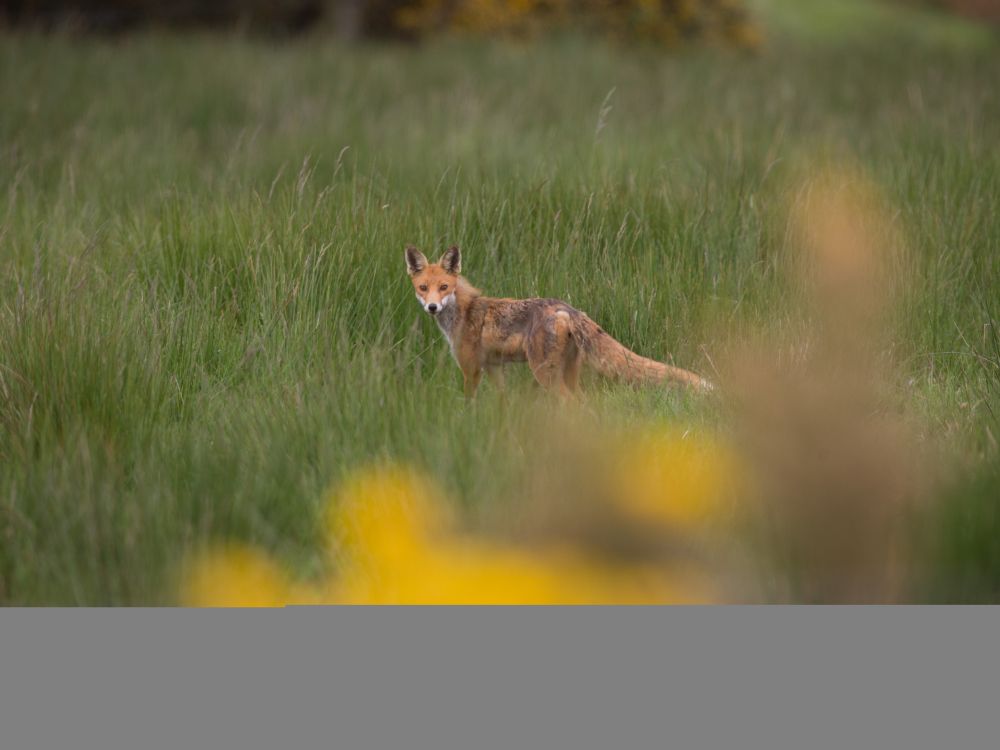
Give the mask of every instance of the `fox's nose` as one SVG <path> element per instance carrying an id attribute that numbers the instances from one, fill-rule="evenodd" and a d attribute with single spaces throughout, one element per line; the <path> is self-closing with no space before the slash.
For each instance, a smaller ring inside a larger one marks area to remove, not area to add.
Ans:
<path id="1" fill-rule="evenodd" d="M 436 314 L 437 310 L 438 312 L 439 306 L 435 303 L 431 303 L 427 305 L 427 311 L 432 314 Z"/>

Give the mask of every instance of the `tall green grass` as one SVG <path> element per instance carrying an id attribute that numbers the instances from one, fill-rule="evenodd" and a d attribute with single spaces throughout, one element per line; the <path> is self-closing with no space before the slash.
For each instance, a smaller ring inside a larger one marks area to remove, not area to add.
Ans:
<path id="1" fill-rule="evenodd" d="M 490 294 L 560 297 L 583 309 L 631 348 L 709 374 L 728 342 L 759 329 L 792 330 L 799 315 L 782 268 L 793 248 L 786 232 L 788 201 L 818 163 L 861 167 L 883 191 L 909 249 L 908 285 L 898 295 L 889 356 L 899 364 L 898 403 L 924 418 L 930 433 L 971 456 L 990 453 L 988 311 L 1000 292 L 1000 55 L 994 50 L 863 44 L 817 49 L 775 43 L 757 58 L 711 50 L 669 57 L 569 38 L 536 45 L 443 42 L 423 47 L 342 47 L 324 38 L 283 45 L 236 37 L 144 35 L 105 41 L 64 37 L 0 36 L 0 603 L 169 603 L 172 571 L 188 549 L 209 539 L 234 538 L 265 546 L 306 573 L 320 564 L 315 523 L 325 489 L 352 466 L 384 458 L 414 463 L 435 475 L 471 513 L 498 506 L 515 491 L 538 398 L 522 371 L 505 406 L 486 384 L 477 404 L 463 405 L 459 377 L 439 333 L 414 302 L 402 261 L 403 244 L 413 241 L 431 254 L 460 243 L 467 277 Z M 611 419 L 720 423 L 718 404 L 677 394 L 592 385 L 588 404 Z"/>

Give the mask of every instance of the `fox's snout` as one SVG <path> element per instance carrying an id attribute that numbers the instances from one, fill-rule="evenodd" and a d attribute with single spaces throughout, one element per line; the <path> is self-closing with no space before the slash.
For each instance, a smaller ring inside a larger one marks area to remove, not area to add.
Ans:
<path id="1" fill-rule="evenodd" d="M 432 295 L 436 298 L 431 299 L 423 297 L 418 294 L 418 300 L 425 311 L 430 315 L 435 316 L 442 312 L 447 306 L 455 300 L 454 294 L 443 296 Z"/>

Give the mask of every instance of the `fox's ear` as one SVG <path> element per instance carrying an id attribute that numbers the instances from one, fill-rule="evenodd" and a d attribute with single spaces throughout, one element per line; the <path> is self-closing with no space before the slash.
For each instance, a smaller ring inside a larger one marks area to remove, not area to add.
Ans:
<path id="1" fill-rule="evenodd" d="M 461 271 L 461 255 L 458 246 L 452 246 L 444 253 L 439 262 L 446 272 L 458 275 Z"/>
<path id="2" fill-rule="evenodd" d="M 408 273 L 412 276 L 417 274 L 424 270 L 428 264 L 425 256 L 413 245 L 408 245 L 405 250 L 405 257 Z"/>

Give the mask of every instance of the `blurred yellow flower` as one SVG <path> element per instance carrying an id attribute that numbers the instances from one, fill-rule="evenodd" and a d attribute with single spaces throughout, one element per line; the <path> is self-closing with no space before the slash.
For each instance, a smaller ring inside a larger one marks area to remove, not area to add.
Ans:
<path id="1" fill-rule="evenodd" d="M 572 547 L 522 548 L 460 533 L 438 500 L 442 493 L 418 473 L 394 466 L 379 466 L 354 473 L 327 497 L 327 537 L 334 577 L 314 588 L 294 584 L 276 565 L 258 553 L 242 548 L 229 548 L 202 556 L 192 565 L 181 589 L 184 604 L 203 606 L 277 606 L 294 603 L 489 604 L 708 603 L 715 600 L 709 579 L 692 569 L 675 568 L 667 572 L 657 565 L 609 562 Z"/>
<path id="2" fill-rule="evenodd" d="M 414 558 L 427 544 L 426 535 L 447 525 L 448 521 L 441 506 L 433 500 L 438 491 L 415 472 L 396 466 L 384 465 L 357 472 L 347 478 L 339 488 L 329 494 L 326 501 L 328 542 L 331 552 L 344 552 L 352 559 L 362 562 L 370 558 L 387 564 L 401 564 Z"/>
<path id="3" fill-rule="evenodd" d="M 573 604 L 706 603 L 714 601 L 706 582 L 692 575 L 678 573 L 670 577 L 654 566 L 615 566 L 593 562 L 571 552 L 535 553 L 506 548 L 484 542 L 450 539 L 436 549 L 427 548 L 398 567 L 376 561 L 372 566 L 350 566 L 334 590 L 336 600 L 345 603 L 443 604 Z"/>
<path id="4" fill-rule="evenodd" d="M 181 598 L 184 603 L 194 606 L 246 607 L 271 607 L 284 606 L 291 598 L 292 586 L 280 568 L 263 555 L 245 547 L 232 546 L 201 554 L 191 563 L 182 584 Z"/>
<path id="5" fill-rule="evenodd" d="M 702 602 L 711 600 L 706 585 L 690 573 L 668 577 L 657 566 L 618 566 L 590 560 L 576 550 L 526 550 L 458 534 L 433 498 L 441 496 L 421 476 L 398 468 L 387 467 L 356 473 L 331 499 L 330 538 L 343 547 L 342 575 L 334 588 L 337 601 L 359 603 L 504 604 Z"/>
<path id="6" fill-rule="evenodd" d="M 675 430 L 647 430 L 623 441 L 613 477 L 615 496 L 626 510 L 643 518 L 670 526 L 674 530 L 684 532 L 698 531 L 712 521 L 718 519 L 725 501 L 733 492 L 738 474 L 734 455 L 716 440 L 694 433 L 685 434 Z"/>

